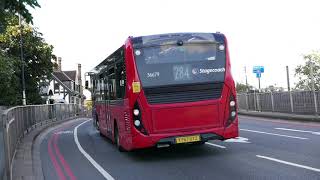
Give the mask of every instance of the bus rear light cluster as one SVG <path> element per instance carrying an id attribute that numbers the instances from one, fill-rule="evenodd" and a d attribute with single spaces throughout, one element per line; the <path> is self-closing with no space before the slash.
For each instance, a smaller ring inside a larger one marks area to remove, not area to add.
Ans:
<path id="1" fill-rule="evenodd" d="M 140 114 L 140 113 L 139 109 L 134 109 L 133 112 L 134 115 L 137 116 Z"/>
<path id="2" fill-rule="evenodd" d="M 141 123 L 139 119 L 135 119 L 137 120 L 134 120 L 134 124 L 137 128 L 138 127 L 142 124 Z"/>
<path id="3" fill-rule="evenodd" d="M 229 117 L 227 122 L 227 126 L 228 126 L 235 120 L 237 113 L 236 108 L 236 104 L 235 99 L 233 95 L 231 95 L 229 101 Z"/>
<path id="4" fill-rule="evenodd" d="M 140 128 L 141 124 L 141 119 L 140 110 L 138 104 L 136 103 L 132 112 L 133 112 L 133 116 L 134 126 L 138 129 Z"/>
<path id="5" fill-rule="evenodd" d="M 142 123 L 141 118 L 141 116 L 142 118 L 141 113 L 138 103 L 135 103 L 134 108 L 132 112 L 133 116 L 133 123 L 136 129 L 140 131 L 142 133 L 146 135 L 147 135 L 147 132 Z"/>
<path id="6" fill-rule="evenodd" d="M 233 101 L 230 101 L 230 107 L 234 107 L 235 105 L 235 101 L 231 100 Z"/>

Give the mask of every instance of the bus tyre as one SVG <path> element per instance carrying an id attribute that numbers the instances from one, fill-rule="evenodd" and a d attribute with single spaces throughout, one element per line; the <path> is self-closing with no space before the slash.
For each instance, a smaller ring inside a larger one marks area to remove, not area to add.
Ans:
<path id="1" fill-rule="evenodd" d="M 98 130 L 100 136 L 104 136 L 101 132 L 100 128 L 100 124 L 98 120 L 96 120 L 95 124 L 97 125 L 95 125 L 97 130 Z"/>
<path id="2" fill-rule="evenodd" d="M 99 132 L 99 121 L 97 120 L 95 120 L 95 127 Z"/>
<path id="3" fill-rule="evenodd" d="M 98 116 L 96 113 L 95 118 L 93 118 L 94 122 L 95 129 L 96 128 L 99 132 L 99 123 Z"/>
<path id="4" fill-rule="evenodd" d="M 121 147 L 119 135 L 118 131 L 118 127 L 117 126 L 115 127 L 114 136 L 115 144 L 120 152 L 124 152 L 125 150 Z"/>

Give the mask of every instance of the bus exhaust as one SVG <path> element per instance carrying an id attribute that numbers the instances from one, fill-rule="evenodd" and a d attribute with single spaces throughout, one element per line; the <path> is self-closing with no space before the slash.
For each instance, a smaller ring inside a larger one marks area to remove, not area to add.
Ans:
<path id="1" fill-rule="evenodd" d="M 157 148 L 165 148 L 170 146 L 170 144 L 157 144 Z"/>

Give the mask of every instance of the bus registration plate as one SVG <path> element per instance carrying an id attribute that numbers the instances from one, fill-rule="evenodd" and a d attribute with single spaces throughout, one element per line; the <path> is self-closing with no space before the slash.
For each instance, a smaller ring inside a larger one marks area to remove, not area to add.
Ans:
<path id="1" fill-rule="evenodd" d="M 176 142 L 177 144 L 181 143 L 185 143 L 194 142 L 200 141 L 200 135 L 192 135 L 194 136 L 190 136 L 178 137 L 176 138 Z"/>

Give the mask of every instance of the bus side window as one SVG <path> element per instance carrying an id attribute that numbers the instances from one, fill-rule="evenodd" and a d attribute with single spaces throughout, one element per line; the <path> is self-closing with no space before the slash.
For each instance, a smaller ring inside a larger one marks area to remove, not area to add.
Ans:
<path id="1" fill-rule="evenodd" d="M 110 77 L 109 78 L 109 88 L 110 96 L 110 100 L 115 100 L 116 99 L 115 92 L 115 76 L 114 75 Z"/>
<path id="2" fill-rule="evenodd" d="M 116 76 L 117 76 L 116 89 L 117 95 L 117 99 L 123 99 L 125 95 L 126 83 L 126 75 L 124 61 L 119 61 L 121 62 L 117 63 Z"/>
<path id="3" fill-rule="evenodd" d="M 104 80 L 103 78 L 104 84 L 104 100 L 109 100 L 109 94 L 108 85 L 108 81 L 107 76 L 104 76 Z"/>
<path id="4" fill-rule="evenodd" d="M 99 100 L 107 100 L 108 95 L 107 92 L 107 77 L 106 73 L 102 73 L 102 75 L 101 73 L 99 77 L 100 87 L 100 93 L 101 99 Z"/>
<path id="5" fill-rule="evenodd" d="M 99 101 L 101 100 L 101 96 L 100 92 L 101 88 L 100 81 L 98 78 L 96 81 L 96 92 L 95 92 L 97 99 L 96 97 L 97 101 Z"/>
<path id="6" fill-rule="evenodd" d="M 102 78 L 100 76 L 100 81 L 99 79 L 100 83 L 100 100 L 104 100 L 104 82 Z"/>
<path id="7" fill-rule="evenodd" d="M 118 50 L 116 62 L 116 89 L 117 99 L 123 99 L 125 95 L 126 85 L 126 73 L 125 62 L 124 51 L 124 47 L 122 47 L 122 48 Z"/>
<path id="8" fill-rule="evenodd" d="M 96 101 L 96 90 L 97 92 L 96 87 L 96 81 L 94 77 L 92 76 L 91 82 L 92 86 L 92 100 L 95 101 Z"/>
<path id="9" fill-rule="evenodd" d="M 116 98 L 116 89 L 115 89 L 116 87 L 115 82 L 116 84 L 115 75 L 115 68 L 113 67 L 109 69 L 108 81 L 109 87 L 108 91 L 109 93 L 110 100 L 115 100 Z"/>

